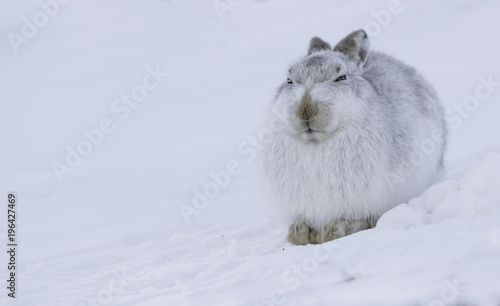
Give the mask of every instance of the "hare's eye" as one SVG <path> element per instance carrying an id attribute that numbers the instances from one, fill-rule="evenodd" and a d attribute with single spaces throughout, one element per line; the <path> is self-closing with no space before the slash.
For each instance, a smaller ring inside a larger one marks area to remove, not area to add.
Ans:
<path id="1" fill-rule="evenodd" d="M 287 84 L 293 84 L 293 82 L 289 77 L 287 80 Z"/>
<path id="2" fill-rule="evenodd" d="M 335 81 L 336 82 L 341 81 L 346 79 L 346 75 L 341 75 L 343 76 L 339 76 Z"/>

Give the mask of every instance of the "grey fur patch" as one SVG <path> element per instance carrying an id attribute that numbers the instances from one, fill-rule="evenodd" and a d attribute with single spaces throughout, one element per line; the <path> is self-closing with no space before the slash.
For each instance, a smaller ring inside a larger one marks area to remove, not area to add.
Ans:
<path id="1" fill-rule="evenodd" d="M 318 114 L 318 106 L 314 103 L 312 101 L 310 94 L 306 90 L 306 92 L 302 98 L 301 102 L 297 108 L 296 113 L 297 117 L 306 122 L 307 122 Z"/>
<path id="2" fill-rule="evenodd" d="M 337 44 L 333 50 L 340 52 L 346 55 L 350 60 L 354 62 L 360 67 L 364 65 L 368 56 L 369 50 L 369 40 L 367 35 L 364 30 L 358 30 L 353 32 L 347 36 Z"/>
<path id="3" fill-rule="evenodd" d="M 309 68 L 314 66 L 318 67 L 319 70 L 324 69 L 323 65 L 324 63 L 324 58 L 320 55 L 314 55 L 310 57 L 305 61 L 305 67 Z"/>
<path id="4" fill-rule="evenodd" d="M 329 63 L 329 56 L 334 53 L 332 51 L 331 54 L 327 53 L 318 53 L 308 56 L 298 65 L 293 65 L 290 70 L 289 75 L 293 76 L 294 80 L 299 80 L 304 83 L 307 79 L 314 78 L 313 82 L 322 82 L 333 78 L 336 74 L 342 70 L 342 66 L 338 63 Z"/>
<path id="5" fill-rule="evenodd" d="M 359 57 L 363 63 L 364 62 L 365 62 L 367 57 L 368 51 L 369 50 L 362 49 L 360 50 L 359 51 Z"/>
<path id="6" fill-rule="evenodd" d="M 309 243 L 309 237 L 311 229 L 304 223 L 295 223 L 289 226 L 289 233 L 287 237 L 287 240 L 293 244 L 298 245 L 305 245 Z"/>
<path id="7" fill-rule="evenodd" d="M 328 43 L 317 37 L 313 37 L 310 42 L 310 43 L 308 51 L 308 55 L 310 55 L 313 53 L 322 51 L 327 50 L 332 50 L 331 46 Z"/>
<path id="8" fill-rule="evenodd" d="M 319 244 L 343 237 L 349 235 L 353 234 L 359 231 L 364 230 L 371 228 L 369 220 L 336 220 L 338 221 L 333 221 L 320 228 L 317 232 L 317 234 L 313 243 Z"/>
<path id="9" fill-rule="evenodd" d="M 319 244 L 334 240 L 364 230 L 369 229 L 374 227 L 376 223 L 374 219 L 370 218 L 363 220 L 335 220 L 323 226 L 319 229 L 312 228 L 304 222 L 294 223 L 289 227 L 289 233 L 287 237 L 288 241 L 296 245 Z"/>

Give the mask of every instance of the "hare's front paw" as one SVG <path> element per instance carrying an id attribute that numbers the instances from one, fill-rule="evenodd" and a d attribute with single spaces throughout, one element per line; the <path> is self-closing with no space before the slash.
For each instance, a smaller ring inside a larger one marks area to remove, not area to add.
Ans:
<path id="1" fill-rule="evenodd" d="M 357 232 L 363 230 L 373 227 L 373 224 L 371 220 L 335 220 L 321 227 L 317 232 L 315 237 L 315 241 L 311 241 L 310 243 L 323 243 L 329 241 L 349 235 Z"/>
<path id="2" fill-rule="evenodd" d="M 314 243 L 310 238 L 314 238 L 315 234 L 315 230 L 313 234 L 313 231 L 308 225 L 303 222 L 299 223 L 295 223 L 291 224 L 289 228 L 289 232 L 287 238 L 288 241 L 296 245 L 305 245 L 310 243 Z"/>

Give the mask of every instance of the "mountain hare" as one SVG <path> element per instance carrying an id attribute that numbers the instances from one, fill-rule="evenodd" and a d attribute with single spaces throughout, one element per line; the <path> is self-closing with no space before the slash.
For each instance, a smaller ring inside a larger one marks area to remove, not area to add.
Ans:
<path id="1" fill-rule="evenodd" d="M 443 110 L 433 87 L 414 69 L 388 55 L 377 52 L 369 52 L 369 40 L 364 30 L 358 30 L 347 36 L 332 49 L 329 44 L 316 37 L 311 40 L 307 55 L 292 65 L 288 71 L 288 77 L 279 88 L 268 118 L 268 138 L 262 152 L 263 170 L 266 185 L 289 224 L 288 242 L 300 245 L 325 242 L 373 227 L 381 215 L 390 209 L 419 195 L 437 179 L 442 165 L 447 133 Z"/>

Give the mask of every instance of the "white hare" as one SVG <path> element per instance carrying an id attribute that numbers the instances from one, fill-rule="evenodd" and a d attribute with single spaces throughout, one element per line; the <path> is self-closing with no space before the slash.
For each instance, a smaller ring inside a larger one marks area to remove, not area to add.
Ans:
<path id="1" fill-rule="evenodd" d="M 316 37 L 311 40 L 307 55 L 292 65 L 288 72 L 288 77 L 280 87 L 270 111 L 268 121 L 270 134 L 262 153 L 263 170 L 266 185 L 290 225 L 288 240 L 295 244 L 322 243 L 374 226 L 380 216 L 390 209 L 420 194 L 437 179 L 442 166 L 447 134 L 443 111 L 435 90 L 417 71 L 392 57 L 378 52 L 369 52 L 369 40 L 364 30 L 358 30 L 347 36 L 332 49 L 329 44 Z"/>

